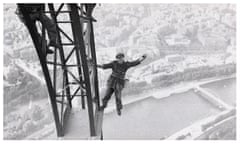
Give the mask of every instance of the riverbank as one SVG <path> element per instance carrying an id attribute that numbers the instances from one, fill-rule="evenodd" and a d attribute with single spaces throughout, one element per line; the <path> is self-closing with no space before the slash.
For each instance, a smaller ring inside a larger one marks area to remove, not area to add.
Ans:
<path id="1" fill-rule="evenodd" d="M 179 84 L 164 88 L 158 89 L 153 89 L 144 91 L 141 93 L 135 95 L 127 96 L 123 97 L 122 100 L 123 105 L 125 105 L 137 102 L 141 100 L 143 100 L 149 97 L 153 97 L 157 99 L 160 99 L 168 97 L 174 94 L 185 92 L 195 87 L 196 87 L 209 83 L 226 79 L 235 78 L 235 73 L 234 75 L 218 77 L 211 78 L 199 80 L 197 80 L 189 82 L 183 82 Z M 109 103 L 108 107 L 105 109 L 104 113 L 109 113 L 115 111 L 116 107 L 115 104 L 115 100 L 114 96 L 113 96 Z"/>

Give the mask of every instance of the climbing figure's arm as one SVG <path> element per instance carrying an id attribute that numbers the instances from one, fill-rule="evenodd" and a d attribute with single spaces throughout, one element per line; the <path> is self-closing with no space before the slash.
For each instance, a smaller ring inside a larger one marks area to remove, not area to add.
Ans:
<path id="1" fill-rule="evenodd" d="M 99 65 L 100 64 L 95 65 L 99 68 L 105 69 L 112 68 L 113 67 L 113 63 L 111 61 L 110 63 Z"/>
<path id="2" fill-rule="evenodd" d="M 143 56 L 134 61 L 130 62 L 128 62 L 128 67 L 132 67 L 138 65 L 144 60 L 145 60 L 147 56 L 145 53 Z"/>

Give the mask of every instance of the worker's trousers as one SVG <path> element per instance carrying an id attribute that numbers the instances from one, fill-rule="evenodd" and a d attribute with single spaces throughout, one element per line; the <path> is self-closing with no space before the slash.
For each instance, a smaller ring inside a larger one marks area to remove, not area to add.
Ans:
<path id="1" fill-rule="evenodd" d="M 117 83 L 115 88 L 113 88 L 108 86 L 104 97 L 103 100 L 103 106 L 106 107 L 108 102 L 110 99 L 113 93 L 115 94 L 116 105 L 118 110 L 121 110 L 122 108 L 121 93 L 123 88 L 124 87 L 118 84 Z"/>
<path id="2" fill-rule="evenodd" d="M 41 22 L 42 25 L 46 28 L 48 35 L 48 36 L 50 43 L 57 43 L 57 33 L 56 26 L 54 22 L 54 21 L 44 14 L 36 13 L 32 14 L 31 15 L 31 19 L 35 21 L 37 20 Z"/>

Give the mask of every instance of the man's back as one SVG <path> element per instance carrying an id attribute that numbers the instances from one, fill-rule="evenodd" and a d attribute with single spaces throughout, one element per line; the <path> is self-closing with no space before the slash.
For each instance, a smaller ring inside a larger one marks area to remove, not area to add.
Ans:
<path id="1" fill-rule="evenodd" d="M 135 60 L 137 61 L 128 62 L 130 61 L 125 61 L 121 63 L 120 63 L 117 61 L 113 61 L 107 64 L 104 64 L 103 67 L 104 69 L 111 68 L 112 70 L 112 76 L 118 77 L 119 78 L 124 79 L 126 73 L 128 69 L 141 63 L 140 62 L 139 60 Z"/>

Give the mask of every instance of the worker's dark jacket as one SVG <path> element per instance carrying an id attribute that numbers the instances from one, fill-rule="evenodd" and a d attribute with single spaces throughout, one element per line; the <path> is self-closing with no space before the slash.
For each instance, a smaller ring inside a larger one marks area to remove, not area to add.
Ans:
<path id="1" fill-rule="evenodd" d="M 116 87 L 116 85 L 120 85 L 121 88 L 125 87 L 124 86 L 125 80 L 125 76 L 126 72 L 128 69 L 141 63 L 141 61 L 137 60 L 136 61 L 128 62 L 128 61 L 121 64 L 116 61 L 113 61 L 107 64 L 105 64 L 103 65 L 103 69 L 107 69 L 110 68 L 112 69 L 112 73 L 109 78 L 107 82 L 107 86 L 115 89 Z"/>
<path id="2" fill-rule="evenodd" d="M 18 13 L 18 15 L 20 19 L 24 24 L 25 22 L 25 21 L 22 14 L 22 10 L 28 11 L 27 12 L 31 15 L 29 15 L 32 21 L 33 19 L 34 23 L 36 20 L 40 21 L 43 26 L 47 29 L 47 31 L 49 38 L 50 43 L 56 43 L 57 39 L 57 31 L 55 22 L 46 15 L 46 14 L 40 12 L 44 10 L 44 3 L 40 3 L 36 4 L 32 3 L 26 4 L 22 3 L 24 4 L 18 4 L 19 15 Z M 41 40 L 41 36 L 38 36 L 40 40 Z"/>
<path id="3" fill-rule="evenodd" d="M 18 8 L 21 8 L 19 9 L 23 8 L 29 13 L 33 13 L 38 12 L 42 10 L 44 10 L 44 3 L 37 3 L 39 4 L 35 3 L 26 3 L 28 4 L 24 3 L 20 3 L 19 5 L 18 3 Z"/>

